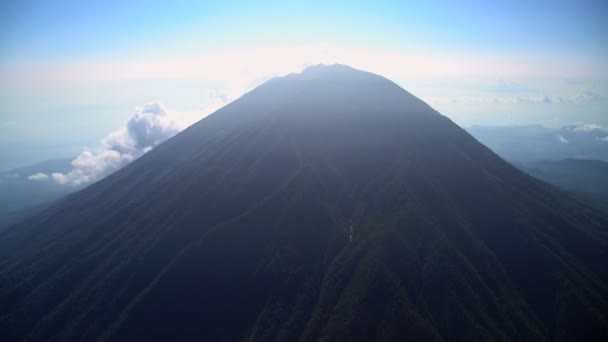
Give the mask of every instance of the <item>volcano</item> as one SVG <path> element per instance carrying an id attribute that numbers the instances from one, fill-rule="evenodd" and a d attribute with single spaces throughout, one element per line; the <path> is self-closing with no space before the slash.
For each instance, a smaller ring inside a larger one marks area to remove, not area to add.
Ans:
<path id="1" fill-rule="evenodd" d="M 437 111 L 388 79 L 342 65 L 320 65 L 267 82 L 195 124 L 112 175 L 55 203 L 50 208 L 0 234 L 0 340 L 216 341 L 253 340 L 257 341 L 482 340 L 487 341 L 608 340 L 608 216 L 517 170 Z"/>

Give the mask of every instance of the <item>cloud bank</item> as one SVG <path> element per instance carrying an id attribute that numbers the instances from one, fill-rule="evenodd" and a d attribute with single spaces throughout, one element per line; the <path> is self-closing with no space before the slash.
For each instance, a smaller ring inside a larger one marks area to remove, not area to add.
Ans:
<path id="1" fill-rule="evenodd" d="M 462 97 L 452 98 L 448 100 L 448 103 L 455 104 L 467 103 L 480 104 L 559 104 L 563 103 L 578 104 L 582 104 L 593 103 L 607 100 L 608 98 L 591 90 L 582 90 L 570 97 L 557 95 L 552 96 L 542 93 L 536 96 L 495 97 Z"/>
<path id="2" fill-rule="evenodd" d="M 591 123 L 593 124 L 580 124 L 574 127 L 573 130 L 576 131 L 588 132 L 593 131 L 604 131 L 608 132 L 608 127 Z"/>
<path id="3" fill-rule="evenodd" d="M 583 90 L 571 98 L 569 100 L 574 103 L 583 103 L 594 102 L 603 101 L 607 99 L 607 97 L 603 95 L 598 94 L 591 90 Z"/>
<path id="4" fill-rule="evenodd" d="M 71 162 L 72 168 L 69 172 L 65 173 L 56 172 L 49 175 L 39 172 L 27 178 L 34 180 L 43 180 L 49 178 L 60 184 L 67 184 L 76 186 L 83 185 L 96 181 L 123 167 L 176 134 L 187 126 L 178 113 L 168 110 L 163 104 L 155 102 L 136 109 L 135 114 L 129 118 L 125 126 L 107 135 L 102 141 L 102 149 L 95 151 L 87 150 L 83 152 Z"/>

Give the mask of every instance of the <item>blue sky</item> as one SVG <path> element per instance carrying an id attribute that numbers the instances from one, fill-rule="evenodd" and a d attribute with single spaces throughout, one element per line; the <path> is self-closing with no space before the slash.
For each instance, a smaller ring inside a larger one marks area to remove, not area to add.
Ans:
<path id="1" fill-rule="evenodd" d="M 186 52 L 190 49 L 221 46 L 290 43 L 317 43 L 321 41 L 356 45 L 371 44 L 371 48 L 410 47 L 442 51 L 448 49 L 511 53 L 520 52 L 539 54 L 577 52 L 589 55 L 604 53 L 608 48 L 601 34 L 608 31 L 606 16 L 608 5 L 605 1 L 437 1 L 412 2 L 404 1 L 349 1 L 337 2 L 315 1 L 268 1 L 264 2 L 238 1 L 58 1 L 3 1 L 2 60 L 38 61 L 42 58 L 52 60 L 73 60 L 120 55 L 140 55 L 144 53 L 157 53 L 159 43 L 178 52 Z"/>
<path id="2" fill-rule="evenodd" d="M 158 100 L 190 122 L 203 116 L 227 99 L 232 99 L 270 77 L 300 70 L 308 64 L 339 62 L 386 75 L 461 125 L 482 124 L 539 124 L 554 126 L 577 123 L 608 125 L 608 38 L 608 1 L 422 1 L 357 1 L 339 2 L 317 1 L 51 1 L 3 1 L 0 5 L 0 170 L 44 159 L 77 155 L 84 147 L 94 148 L 102 138 L 125 123 L 137 107 Z"/>

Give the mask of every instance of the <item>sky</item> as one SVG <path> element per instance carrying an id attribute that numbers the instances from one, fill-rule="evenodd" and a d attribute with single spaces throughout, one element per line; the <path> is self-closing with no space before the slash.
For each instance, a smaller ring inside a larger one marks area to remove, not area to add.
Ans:
<path id="1" fill-rule="evenodd" d="M 105 153 L 112 144 L 111 136 L 122 136 L 132 147 L 141 138 L 127 128 L 131 121 L 143 118 L 149 123 L 160 123 L 159 137 L 194 122 L 265 81 L 319 63 L 341 63 L 386 76 L 425 101 L 461 126 L 538 124 L 554 128 L 569 124 L 608 126 L 608 1 L 341 1 L 99 1 L 9 0 L 0 2 L 0 170 L 48 159 L 83 156 L 83 151 Z M 141 114 L 155 107 L 161 108 L 162 118 Z M 149 146 L 137 146 L 137 155 L 161 142 L 154 139 Z"/>

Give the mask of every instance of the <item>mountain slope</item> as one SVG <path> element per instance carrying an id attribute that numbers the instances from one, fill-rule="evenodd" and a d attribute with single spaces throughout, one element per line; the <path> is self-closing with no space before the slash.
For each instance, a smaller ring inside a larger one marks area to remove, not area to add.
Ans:
<path id="1" fill-rule="evenodd" d="M 299 74 L 273 79 L 196 124 L 109 177 L 60 201 L 53 207 L 0 235 L 0 335 L 3 339 L 54 340 L 341 340 L 399 339 L 428 340 L 587 340 L 608 337 L 608 268 L 606 262 L 608 217 L 568 198 L 512 167 L 433 109 L 385 78 L 339 65 L 312 67 Z"/>

